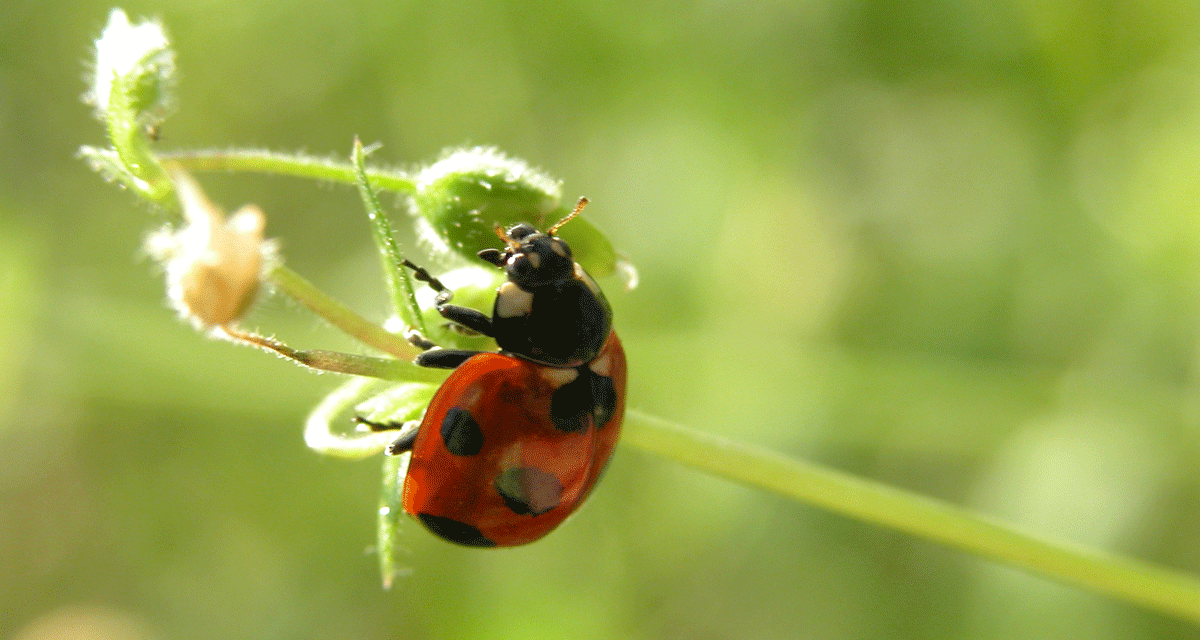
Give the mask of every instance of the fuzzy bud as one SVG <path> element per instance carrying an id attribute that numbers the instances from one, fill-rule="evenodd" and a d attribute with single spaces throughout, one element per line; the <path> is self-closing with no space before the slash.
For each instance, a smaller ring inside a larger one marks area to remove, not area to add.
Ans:
<path id="1" fill-rule="evenodd" d="M 488 248 L 501 248 L 503 244 L 494 231 L 497 225 L 506 228 L 524 221 L 543 231 L 569 213 L 571 208 L 561 205 L 561 183 L 518 159 L 510 158 L 494 148 L 476 147 L 454 151 L 418 174 L 417 192 L 412 202 L 424 238 L 437 251 L 456 253 L 473 261 L 479 251 Z M 616 256 L 612 246 L 599 230 L 580 216 L 562 228 L 560 235 L 571 246 L 577 260 L 593 275 L 607 275 L 615 270 Z"/>
<path id="2" fill-rule="evenodd" d="M 96 41 L 96 66 L 91 89 L 85 96 L 85 100 L 96 108 L 98 117 L 105 122 L 115 117 L 140 120 L 143 125 L 149 126 L 161 121 L 170 107 L 175 75 L 174 55 L 162 26 L 156 22 L 147 21 L 131 24 L 126 14 L 120 9 L 114 9 L 100 39 Z M 115 109 L 121 109 L 127 113 L 111 113 Z"/>
<path id="3" fill-rule="evenodd" d="M 252 305 L 257 295 L 265 265 L 275 254 L 273 242 L 263 240 L 265 216 L 257 206 L 244 206 L 227 219 L 221 211 L 209 201 L 199 186 L 183 170 L 174 170 L 172 177 L 185 220 L 185 226 L 177 231 L 168 230 L 151 237 L 147 249 L 165 264 L 169 299 L 183 316 L 202 328 L 225 326 L 238 320 Z"/>

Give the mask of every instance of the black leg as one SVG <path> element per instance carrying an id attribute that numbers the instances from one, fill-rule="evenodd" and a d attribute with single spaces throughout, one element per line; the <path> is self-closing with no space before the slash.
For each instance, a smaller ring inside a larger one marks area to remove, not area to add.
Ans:
<path id="1" fill-rule="evenodd" d="M 389 444 L 385 450 L 385 454 L 393 456 L 401 454 L 412 450 L 418 434 L 418 429 L 414 428 L 409 431 L 402 433 L 399 437 Z"/>
<path id="2" fill-rule="evenodd" d="M 425 282 L 438 294 L 435 300 L 435 304 L 439 307 L 449 302 L 453 296 L 453 292 L 443 285 L 437 278 L 433 276 L 425 269 L 413 263 L 407 259 L 403 259 L 401 264 L 413 270 L 415 278 L 419 281 Z"/>
<path id="3" fill-rule="evenodd" d="M 437 309 L 442 316 L 453 323 L 460 325 L 476 333 L 493 337 L 492 324 L 490 317 L 475 309 L 454 305 L 438 305 Z"/>
<path id="4" fill-rule="evenodd" d="M 405 336 L 409 343 L 417 347 L 427 351 L 438 347 L 438 345 L 427 338 L 416 329 L 411 329 L 406 332 Z"/>
<path id="5" fill-rule="evenodd" d="M 397 455 L 411 450 L 416 439 L 419 429 L 419 421 L 395 422 L 375 422 L 356 415 L 353 419 L 355 423 L 364 425 L 376 432 L 399 430 L 401 433 L 385 449 L 385 455 Z"/>
<path id="6" fill-rule="evenodd" d="M 404 429 L 410 422 L 377 422 L 369 420 L 360 416 L 354 416 L 353 421 L 354 423 L 366 426 L 372 431 L 376 432 L 387 431 L 400 430 Z"/>
<path id="7" fill-rule="evenodd" d="M 490 317 L 480 311 L 466 307 L 448 304 L 453 296 L 453 292 L 425 269 L 404 258 L 401 264 L 413 270 L 415 278 L 419 281 L 427 283 L 437 294 L 435 301 L 436 308 L 444 318 L 477 333 L 488 336 L 492 336 L 492 325 Z M 420 343 L 413 343 L 426 349 L 431 348 Z"/>
<path id="8" fill-rule="evenodd" d="M 446 369 L 454 369 L 471 357 L 484 352 L 469 350 L 433 349 L 418 355 L 414 360 L 414 364 L 424 367 Z"/>

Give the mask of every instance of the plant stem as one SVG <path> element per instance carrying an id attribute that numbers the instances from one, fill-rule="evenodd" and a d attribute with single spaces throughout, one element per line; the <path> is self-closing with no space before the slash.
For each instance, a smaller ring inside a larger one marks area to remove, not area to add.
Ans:
<path id="1" fill-rule="evenodd" d="M 308 447 L 322 454 L 345 459 L 361 459 L 379 454 L 395 436 L 393 432 L 369 432 L 345 434 L 334 431 L 335 421 L 355 403 L 360 401 L 369 390 L 377 388 L 378 381 L 367 378 L 353 378 L 328 395 L 314 408 L 306 422 L 304 438 Z"/>
<path id="2" fill-rule="evenodd" d="M 891 528 L 997 560 L 1071 584 L 1077 585 L 1195 622 L 1200 622 L 1200 581 L 1189 574 L 1073 544 L 1048 541 L 991 520 L 954 505 L 793 458 L 766 449 L 691 430 L 677 424 L 635 411 L 628 411 L 623 442 L 726 478 L 768 490 L 832 511 Z"/>
<path id="3" fill-rule="evenodd" d="M 394 581 L 398 574 L 396 555 L 397 541 L 403 510 L 402 500 L 404 479 L 407 471 L 408 456 L 384 456 L 383 465 L 383 474 L 377 523 L 377 545 L 382 582 L 384 590 L 390 590 Z"/>
<path id="4" fill-rule="evenodd" d="M 439 381 L 438 376 L 428 374 L 429 370 L 420 368 L 408 361 L 391 358 L 383 358 L 323 350 L 297 350 L 274 338 L 229 327 L 218 328 L 216 335 L 224 337 L 234 342 L 256 347 L 276 354 L 302 366 L 322 371 L 375 378 L 383 380 L 411 382 L 428 378 L 429 383 Z"/>
<path id="5" fill-rule="evenodd" d="M 410 360 L 422 351 L 401 337 L 388 331 L 364 318 L 340 302 L 332 298 L 298 274 L 284 266 L 280 265 L 272 269 L 268 277 L 278 290 L 289 295 L 335 326 L 364 344 L 402 359 Z"/>
<path id="6" fill-rule="evenodd" d="M 354 166 L 356 183 L 368 215 L 369 222 L 392 300 L 393 310 L 403 321 L 406 327 L 415 329 L 423 335 L 428 334 L 407 269 L 403 265 L 404 259 L 392 232 L 389 222 L 372 187 L 365 165 L 366 152 L 356 136 L 353 147 L 352 160 Z"/>
<path id="7" fill-rule="evenodd" d="M 262 150 L 203 150 L 156 154 L 161 159 L 174 161 L 186 169 L 197 171 L 233 171 L 256 172 L 295 176 L 351 184 L 356 184 L 355 170 L 352 165 L 330 159 L 300 154 L 285 154 Z M 417 183 L 403 172 L 372 169 L 365 172 L 375 187 L 408 194 L 415 193 Z"/>

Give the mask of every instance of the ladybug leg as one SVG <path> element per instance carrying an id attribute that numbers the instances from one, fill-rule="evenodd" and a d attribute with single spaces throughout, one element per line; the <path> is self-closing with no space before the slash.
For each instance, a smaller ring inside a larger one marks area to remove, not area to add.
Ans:
<path id="1" fill-rule="evenodd" d="M 393 421 L 381 422 L 372 421 L 360 416 L 354 416 L 353 422 L 367 427 L 374 432 L 401 430 L 411 427 L 414 431 L 419 424 L 419 421 L 413 421 L 397 422 Z"/>
<path id="2" fill-rule="evenodd" d="M 432 349 L 418 355 L 414 360 L 414 364 L 424 367 L 446 369 L 454 369 L 471 357 L 484 352 L 471 350 L 439 349 Z"/>
<path id="3" fill-rule="evenodd" d="M 482 352 L 474 350 L 443 349 L 416 330 L 409 330 L 405 335 L 406 339 L 415 346 L 425 351 L 414 358 L 414 364 L 424 367 L 447 369 L 454 369 L 471 357 Z"/>
<path id="4" fill-rule="evenodd" d="M 416 356 L 413 361 L 418 366 L 433 368 L 454 369 L 471 357 L 482 352 L 473 350 L 442 349 L 434 342 L 425 338 L 419 331 L 411 330 L 405 334 L 407 339 L 411 344 L 425 350 Z"/>
<path id="5" fill-rule="evenodd" d="M 354 422 L 367 426 L 374 432 L 397 430 L 401 431 L 398 437 L 385 448 L 385 455 L 397 455 L 411 450 L 418 434 L 419 421 L 409 421 L 400 423 L 394 422 L 376 422 L 368 420 L 360 416 L 355 416 Z"/>
<path id="6" fill-rule="evenodd" d="M 402 259 L 402 265 L 414 271 L 414 277 L 419 281 L 427 283 L 438 295 L 435 299 L 435 304 L 439 307 L 449 302 L 453 296 L 453 292 L 440 282 L 437 278 L 433 276 L 424 268 L 419 266 L 407 259 Z"/>
<path id="7" fill-rule="evenodd" d="M 416 329 L 409 329 L 404 335 L 409 343 L 425 351 L 426 351 L 438 348 L 438 345 L 427 338 Z"/>
<path id="8" fill-rule="evenodd" d="M 456 324 L 466 328 L 476 333 L 494 338 L 491 319 L 485 314 L 475 309 L 456 305 L 441 304 L 436 307 L 439 313 L 446 319 Z"/>
<path id="9" fill-rule="evenodd" d="M 385 448 L 385 455 L 393 456 L 408 452 L 412 450 L 418 434 L 418 429 L 414 427 L 409 430 L 403 432 Z"/>
<path id="10" fill-rule="evenodd" d="M 480 311 L 466 307 L 448 304 L 453 296 L 453 292 L 425 269 L 404 258 L 401 264 L 413 270 L 415 278 L 419 281 L 427 283 L 437 294 L 435 298 L 435 306 L 439 313 L 446 319 L 477 333 L 487 336 L 493 336 L 492 329 L 492 323 L 490 317 Z"/>

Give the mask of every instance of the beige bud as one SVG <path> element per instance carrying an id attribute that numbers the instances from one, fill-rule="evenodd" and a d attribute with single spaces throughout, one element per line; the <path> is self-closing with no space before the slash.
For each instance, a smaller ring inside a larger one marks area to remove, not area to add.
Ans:
<path id="1" fill-rule="evenodd" d="M 85 96 L 85 101 L 95 106 L 102 120 L 107 112 L 114 80 L 138 73 L 171 73 L 173 69 L 173 54 L 170 49 L 168 40 L 161 25 L 154 21 L 142 21 L 136 24 L 131 23 L 122 9 L 113 9 L 100 39 L 96 41 L 96 64 L 91 88 Z M 159 69 L 141 68 L 148 60 L 157 60 Z"/>
<path id="2" fill-rule="evenodd" d="M 186 225 L 180 231 L 160 233 L 149 242 L 150 251 L 165 262 L 169 298 L 182 315 L 203 328 L 227 325 L 239 319 L 252 305 L 258 292 L 264 263 L 273 253 L 273 244 L 264 240 L 265 214 L 255 205 L 244 206 L 227 219 L 221 211 L 209 201 L 199 186 L 187 173 L 179 169 L 172 169 L 171 176 L 181 203 Z"/>

